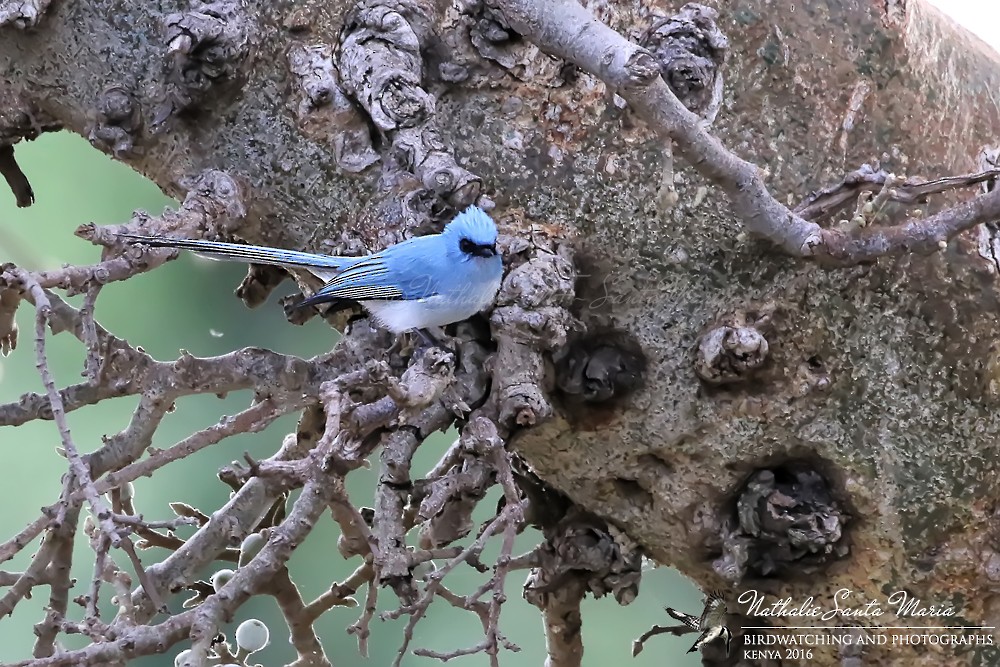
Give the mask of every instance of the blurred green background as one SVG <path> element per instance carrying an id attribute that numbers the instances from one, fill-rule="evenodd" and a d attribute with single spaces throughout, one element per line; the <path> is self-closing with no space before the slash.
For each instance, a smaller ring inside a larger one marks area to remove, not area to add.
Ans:
<path id="1" fill-rule="evenodd" d="M 287 323 L 275 298 L 253 312 L 231 294 L 246 272 L 242 265 L 206 261 L 186 255 L 150 273 L 103 289 L 95 311 L 100 324 L 161 360 L 176 358 L 181 347 L 196 356 L 210 356 L 253 345 L 306 357 L 326 351 L 336 343 L 336 333 L 317 319 L 300 328 Z M 36 204 L 18 210 L 8 189 L 0 186 L 0 260 L 34 270 L 100 261 L 100 249 L 72 235 L 81 223 L 105 224 L 126 222 L 136 208 L 155 214 L 174 204 L 157 187 L 123 165 L 116 163 L 73 134 L 59 133 L 17 145 L 17 159 L 34 186 Z M 691 666 L 700 664 L 697 654 L 685 654 L 695 637 L 654 637 L 637 659 L 630 658 L 631 640 L 654 624 L 672 624 L 662 609 L 666 605 L 699 614 L 702 597 L 689 582 L 671 569 L 659 568 L 645 572 L 638 600 L 624 608 L 610 598 L 584 601 L 584 665 Z M 248 451 L 259 459 L 272 455 L 297 418 L 291 415 L 260 434 L 233 437 L 136 482 L 136 508 L 150 520 L 172 518 L 167 502 L 181 500 L 210 513 L 228 499 L 228 488 L 214 477 L 217 469 Z M 56 453 L 59 437 L 53 422 L 34 422 L 18 427 L 0 427 L 4 511 L 0 512 L 0 541 L 5 541 L 39 515 L 39 508 L 56 501 L 67 462 Z M 389 665 L 400 644 L 404 623 L 373 620 L 369 660 L 358 656 L 356 641 L 344 631 L 358 617 L 358 609 L 334 608 L 320 619 L 316 627 L 328 655 L 337 667 Z M 336 526 L 327 515 L 290 562 L 292 575 L 307 602 L 352 571 L 358 563 L 342 561 L 336 550 Z M 522 652 L 501 654 L 502 665 L 543 665 L 545 652 L 539 613 L 520 597 L 525 572 L 511 574 L 500 627 Z M 163 422 L 153 445 L 161 449 L 250 405 L 248 391 L 226 397 L 203 396 L 183 398 Z M 412 646 L 447 650 L 475 644 L 482 638 L 478 618 L 437 601 L 416 629 Z M 0 359 L 0 404 L 17 400 L 22 393 L 43 391 L 35 366 L 33 347 L 33 309 L 25 302 L 19 312 L 20 346 L 10 357 Z M 69 413 L 69 427 L 82 452 L 97 449 L 102 438 L 126 427 L 138 398 L 121 398 Z M 29 658 L 34 638 L 32 626 L 42 618 L 49 591 L 42 586 L 0 623 L 0 664 Z M 263 619 L 271 629 L 271 646 L 253 656 L 262 665 L 280 665 L 294 658 L 276 603 L 262 596 L 242 607 L 228 633 L 247 617 Z M 59 387 L 81 381 L 84 347 L 68 333 L 48 338 L 50 361 Z M 92 572 L 92 554 L 84 539 L 77 539 L 73 572 L 78 582 L 70 598 L 84 593 Z M 362 469 L 350 476 L 349 492 L 356 505 L 373 504 L 374 473 Z M 441 435 L 423 444 L 414 471 L 425 470 L 438 459 L 453 435 Z M 471 570 L 452 575 L 448 582 L 458 593 L 473 590 L 484 578 Z M 181 645 L 164 654 L 134 661 L 137 666 L 168 667 Z M 0 568 L 9 571 L 24 570 L 38 542 Z M 459 667 L 488 665 L 485 655 L 450 660 Z M 417 667 L 442 664 L 435 660 L 407 655 L 402 664 Z M 395 600 L 389 590 L 379 596 L 379 611 L 393 609 Z M 497 498 L 493 495 L 480 504 L 479 521 L 486 519 Z M 164 558 L 162 549 L 139 552 L 146 564 Z M 514 552 L 530 549 L 538 536 L 525 534 Z M 102 589 L 102 604 L 109 614 L 110 586 Z M 111 554 L 125 570 L 128 563 L 121 550 Z M 83 608 L 71 603 L 70 616 L 81 619 Z M 183 598 L 170 599 L 171 610 L 178 611 Z M 84 646 L 85 641 L 68 639 L 66 647 Z M 281 294 L 295 289 L 288 282 Z"/>

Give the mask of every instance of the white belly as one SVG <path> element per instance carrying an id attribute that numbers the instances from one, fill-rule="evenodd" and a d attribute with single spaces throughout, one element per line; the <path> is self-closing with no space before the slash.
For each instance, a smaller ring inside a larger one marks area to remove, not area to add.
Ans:
<path id="1" fill-rule="evenodd" d="M 479 312 L 491 304 L 499 286 L 486 287 L 477 293 L 463 294 L 460 299 L 448 298 L 438 295 L 423 299 L 400 301 L 363 301 L 362 304 L 379 326 L 397 334 L 409 330 L 443 326 L 466 319 Z"/>

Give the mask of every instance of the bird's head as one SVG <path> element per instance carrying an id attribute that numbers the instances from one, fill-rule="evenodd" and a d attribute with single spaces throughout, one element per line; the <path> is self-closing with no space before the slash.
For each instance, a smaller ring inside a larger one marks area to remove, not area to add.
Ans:
<path id="1" fill-rule="evenodd" d="M 720 632 L 720 637 L 723 639 L 725 647 L 726 655 L 729 656 L 730 654 L 732 638 L 732 633 L 728 627 L 723 626 Z"/>
<path id="2" fill-rule="evenodd" d="M 450 242 L 449 249 L 457 253 L 463 260 L 480 259 L 494 261 L 500 261 L 496 247 L 497 235 L 497 229 L 493 220 L 481 208 L 470 206 L 459 214 L 445 227 L 443 234 Z"/>
<path id="3" fill-rule="evenodd" d="M 718 625 L 705 629 L 693 646 L 688 651 L 688 653 L 699 651 L 705 646 L 721 639 L 723 641 L 727 657 L 730 653 L 732 637 L 732 633 L 726 625 Z"/>

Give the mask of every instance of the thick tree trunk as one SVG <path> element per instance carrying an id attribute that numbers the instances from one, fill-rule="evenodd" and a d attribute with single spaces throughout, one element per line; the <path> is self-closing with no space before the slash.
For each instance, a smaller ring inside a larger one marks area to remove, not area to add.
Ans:
<path id="1" fill-rule="evenodd" d="M 640 388 L 626 397 L 588 404 L 563 386 L 554 390 L 555 417 L 518 435 L 514 445 L 541 477 L 642 544 L 651 556 L 711 586 L 721 581 L 800 601 L 811 595 L 828 605 L 836 590 L 848 587 L 854 607 L 902 588 L 930 604 L 950 604 L 959 614 L 947 619 L 867 619 L 878 625 L 996 625 L 1000 620 L 996 493 L 1000 349 L 996 344 L 999 264 L 992 227 L 970 231 L 933 256 L 902 255 L 851 268 L 827 270 L 745 237 L 721 193 L 687 165 L 673 162 L 669 148 L 597 80 L 539 52 L 525 40 L 483 37 L 490 23 L 484 10 L 425 6 L 410 27 L 423 52 L 423 87 L 429 99 L 365 101 L 366 63 L 336 45 L 350 2 L 214 4 L 233 11 L 225 74 L 201 88 L 178 84 L 192 70 L 169 64 L 168 43 L 191 32 L 183 26 L 166 38 L 154 4 L 80 0 L 53 3 L 33 30 L 0 27 L 0 97 L 6 106 L 88 136 L 173 194 L 181 194 L 184 179 L 213 168 L 229 173 L 241 190 L 247 216 L 229 221 L 227 230 L 252 242 L 326 251 L 382 246 L 425 219 L 434 206 L 428 188 L 457 207 L 483 193 L 495 202 L 504 232 L 525 237 L 530 225 L 545 225 L 574 242 L 580 274 L 574 311 L 590 332 L 576 347 L 591 352 L 604 341 L 639 352 L 645 363 Z M 1000 142 L 1000 57 L 920 1 L 718 1 L 719 26 L 730 42 L 723 101 L 712 130 L 735 153 L 767 169 L 770 192 L 790 204 L 875 159 L 888 171 L 927 178 L 976 171 L 981 148 Z M 698 378 L 696 365 L 719 366 L 697 352 L 701 335 L 723 324 L 757 330 L 767 339 L 767 351 L 752 339 L 736 363 L 767 356 L 752 379 L 713 385 Z M 649 0 L 589 3 L 596 15 L 629 38 L 638 39 L 657 16 L 677 11 Z M 942 654 L 892 645 L 865 651 L 866 664 L 939 665 Z M 767 522 L 777 502 L 774 487 L 800 504 L 799 542 Z M 811 664 L 829 664 L 836 654 L 821 648 Z M 354 15 L 347 29 L 361 36 L 368 24 Z M 338 68 L 341 84 L 360 105 L 348 102 L 333 82 Z M 416 122 L 397 120 L 423 104 Z"/>

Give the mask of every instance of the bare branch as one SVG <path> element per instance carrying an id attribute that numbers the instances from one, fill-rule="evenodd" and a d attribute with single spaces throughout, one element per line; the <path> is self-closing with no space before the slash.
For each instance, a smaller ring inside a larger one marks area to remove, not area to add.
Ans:
<path id="1" fill-rule="evenodd" d="M 322 514 L 334 492 L 328 474 L 319 471 L 315 478 L 306 484 L 285 521 L 273 531 L 267 545 L 250 562 L 238 569 L 232 579 L 214 595 L 196 609 L 191 629 L 192 647 L 191 659 L 197 664 L 203 664 L 208 658 L 208 653 L 219 624 L 254 594 L 262 590 L 266 583 L 283 568 L 293 549 L 306 537 Z"/>
<path id="2" fill-rule="evenodd" d="M 284 388 L 317 397 L 320 384 L 338 371 L 329 367 L 325 359 L 305 360 L 257 348 L 246 348 L 213 358 L 196 358 L 186 354 L 173 362 L 158 362 L 140 363 L 131 376 L 122 375 L 119 381 L 106 381 L 97 386 L 86 383 L 71 386 L 59 392 L 60 401 L 65 397 L 67 407 L 71 410 L 96 403 L 108 398 L 157 392 L 156 397 L 161 404 L 164 396 L 178 397 L 185 395 L 207 393 L 223 393 L 253 388 L 272 382 L 277 390 Z M 26 393 L 18 402 L 0 406 L 0 425 L 18 425 L 34 419 L 51 418 L 49 397 Z M 171 387 L 172 394 L 163 394 L 162 387 Z"/>
<path id="3" fill-rule="evenodd" d="M 544 667 L 580 667 L 583 658 L 582 621 L 580 606 L 586 589 L 583 583 L 579 579 L 572 578 L 564 582 L 560 589 L 546 596 L 546 601 L 542 608 L 546 642 L 547 656 Z"/>
<path id="4" fill-rule="evenodd" d="M 835 229 L 824 230 L 822 252 L 836 265 L 847 265 L 870 261 L 887 254 L 903 251 L 926 254 L 939 251 L 954 236 L 979 224 L 1000 219 L 1000 188 L 964 202 L 930 217 L 887 227 L 873 227 L 856 234 L 849 234 Z"/>
<path id="5" fill-rule="evenodd" d="M 795 212 L 807 220 L 816 220 L 832 215 L 863 193 L 884 191 L 886 200 L 901 203 L 905 205 L 914 205 L 926 203 L 930 195 L 945 192 L 953 189 L 969 187 L 995 179 L 1000 176 L 1000 169 L 991 169 L 965 175 L 944 177 L 925 181 L 917 178 L 900 179 L 887 189 L 885 185 L 892 175 L 884 170 L 866 164 L 847 175 L 841 183 L 810 194 L 795 208 Z"/>
<path id="6" fill-rule="evenodd" d="M 68 507 L 62 521 L 52 529 L 57 545 L 47 566 L 50 589 L 49 603 L 44 620 L 35 626 L 36 641 L 33 650 L 33 655 L 38 658 L 47 657 L 55 652 L 57 634 L 60 622 L 66 618 L 70 591 L 74 582 L 71 575 L 74 542 L 80 510 L 79 505 L 73 505 Z M 64 491 L 64 499 L 68 493 Z"/>
<path id="7" fill-rule="evenodd" d="M 297 659 L 288 667 L 332 667 L 312 626 L 315 619 L 308 610 L 286 567 L 277 572 L 268 583 L 265 590 L 275 598 L 287 623 L 290 634 L 290 642 L 297 652 Z"/>
<path id="8" fill-rule="evenodd" d="M 378 592 L 379 589 L 376 580 L 374 569 L 372 569 L 370 577 L 368 581 L 365 606 L 362 614 L 357 621 L 348 628 L 347 633 L 357 635 L 359 655 L 367 659 L 369 655 L 368 648 L 368 639 L 370 635 L 370 623 L 377 608 Z"/>
<path id="9" fill-rule="evenodd" d="M 245 410 L 230 417 L 224 417 L 216 424 L 193 434 L 166 449 L 157 451 L 150 456 L 104 476 L 99 482 L 98 489 L 103 493 L 142 477 L 149 477 L 157 470 L 172 462 L 186 457 L 236 434 L 260 432 L 280 417 L 303 407 L 307 400 L 304 396 L 300 401 L 280 402 L 269 399 L 256 403 Z"/>
<path id="10" fill-rule="evenodd" d="M 89 592 L 86 599 L 85 614 L 86 618 L 99 618 L 99 595 L 102 582 L 105 580 L 105 570 L 107 562 L 108 552 L 110 546 L 106 537 L 99 533 L 92 538 L 95 555 L 94 573 Z"/>
<path id="11" fill-rule="evenodd" d="M 429 574 L 429 581 L 421 596 L 414 604 L 402 606 L 394 611 L 382 613 L 383 619 L 395 619 L 405 614 L 409 617 L 404 633 L 404 640 L 394 661 L 394 667 L 398 667 L 412 639 L 415 626 L 426 613 L 443 579 L 459 564 L 478 558 L 490 537 L 501 528 L 510 524 L 519 525 L 523 518 L 523 502 L 506 506 L 484 529 L 477 539 L 454 558 L 449 561 L 440 569 Z"/>
<path id="12" fill-rule="evenodd" d="M 635 657 L 643 650 L 645 642 L 652 637 L 662 634 L 671 634 L 675 636 L 680 636 L 694 632 L 692 628 L 686 625 L 664 626 L 660 626 L 654 625 L 651 629 L 645 632 L 639 637 L 633 641 L 632 650 L 632 656 Z"/>
<path id="13" fill-rule="evenodd" d="M 13 273 L 23 283 L 25 290 L 31 294 L 37 311 L 35 337 L 37 364 L 43 382 L 66 455 L 70 463 L 70 468 L 84 494 L 93 514 L 112 545 L 117 547 L 122 540 L 110 518 L 111 510 L 100 496 L 94 486 L 89 468 L 85 465 L 72 439 L 59 393 L 48 365 L 45 342 L 46 330 L 50 309 L 49 301 L 43 289 L 34 277 L 25 272 L 14 269 Z"/>
<path id="14" fill-rule="evenodd" d="M 307 605 L 303 613 L 312 622 L 334 606 L 345 606 L 352 607 L 357 606 L 357 601 L 352 597 L 362 585 L 372 581 L 374 576 L 374 570 L 370 562 L 366 562 L 361 565 L 343 582 L 333 584 L 329 590 L 325 592 Z"/>
<path id="15" fill-rule="evenodd" d="M 569 61 L 603 80 L 611 90 L 617 91 L 656 133 L 673 142 L 682 156 L 703 175 L 721 187 L 730 199 L 736 213 L 751 231 L 777 244 L 793 255 L 810 256 L 821 239 L 821 227 L 791 213 L 767 191 L 762 173 L 758 167 L 736 156 L 705 130 L 700 118 L 683 106 L 660 76 L 660 65 L 651 54 L 599 21 L 575 0 L 492 0 L 492 4 L 505 16 L 511 27 L 549 53 Z"/>
<path id="16" fill-rule="evenodd" d="M 939 250 L 939 244 L 978 224 L 1000 218 L 1000 193 L 987 193 L 924 220 L 908 222 L 893 227 L 849 232 L 822 228 L 781 204 L 768 191 L 762 169 L 732 153 L 707 131 L 700 119 L 681 104 L 660 75 L 660 63 L 648 52 L 599 21 L 575 0 L 492 0 L 488 3 L 496 7 L 506 18 L 510 26 L 548 52 L 573 63 L 603 80 L 610 89 L 619 93 L 654 132 L 673 142 L 679 152 L 698 172 L 720 187 L 728 196 L 734 213 L 743 221 L 749 231 L 771 241 L 790 254 L 814 259 L 825 266 L 843 266 L 866 262 L 886 254 L 902 252 L 929 253 Z"/>
<path id="17" fill-rule="evenodd" d="M 34 201 L 34 193 L 27 178 L 16 161 L 13 146 L 9 144 L 0 144 L 0 173 L 4 178 L 15 197 L 17 207 L 30 207 Z"/>
<path id="18" fill-rule="evenodd" d="M 84 376 L 92 383 L 96 383 L 99 379 L 102 355 L 101 344 L 97 332 L 97 326 L 94 317 L 94 312 L 96 301 L 101 289 L 101 284 L 92 284 L 87 291 L 83 305 L 80 311 L 81 327 L 83 334 L 83 341 L 87 349 L 87 355 L 84 367 Z"/>
<path id="19" fill-rule="evenodd" d="M 42 515 L 0 546 L 0 563 L 5 562 L 25 548 L 39 535 L 44 531 L 46 527 L 51 521 L 51 517 L 46 514 Z"/>

